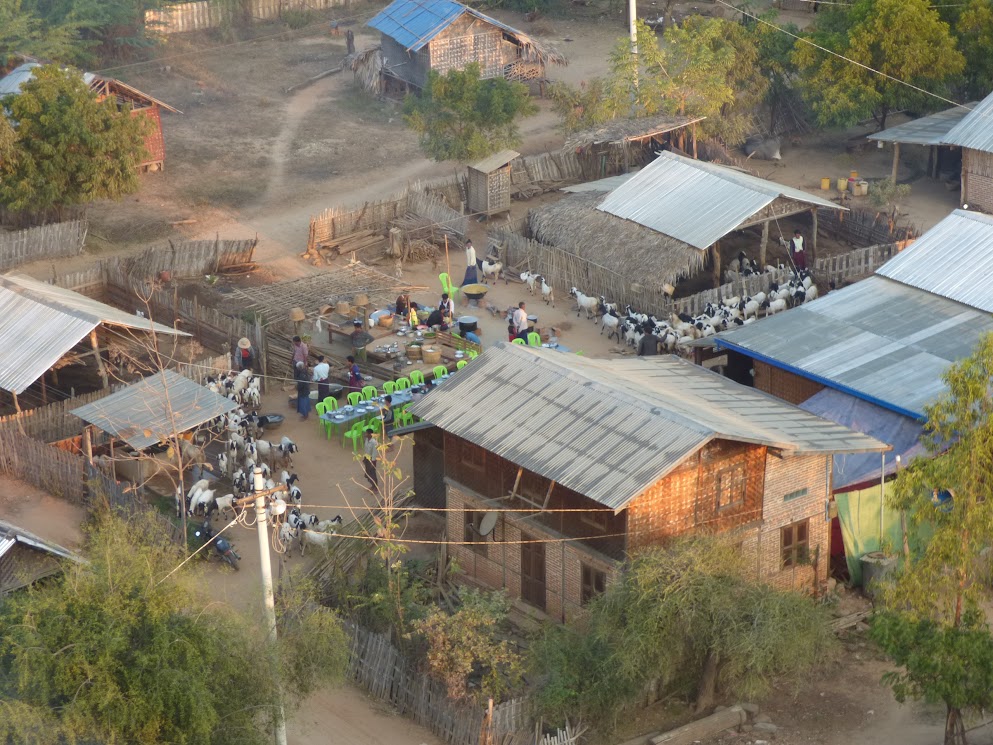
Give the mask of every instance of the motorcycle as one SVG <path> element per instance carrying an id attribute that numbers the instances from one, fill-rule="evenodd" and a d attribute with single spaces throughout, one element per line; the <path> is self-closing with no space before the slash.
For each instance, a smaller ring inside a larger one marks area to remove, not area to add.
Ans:
<path id="1" fill-rule="evenodd" d="M 227 562 L 236 572 L 240 568 L 238 562 L 241 558 L 234 548 L 232 544 L 223 537 L 220 537 L 213 541 L 215 550 L 218 558 Z M 195 537 L 203 539 L 205 544 L 213 539 L 215 534 L 211 529 L 209 518 L 203 524 L 200 529 L 195 532 Z"/>

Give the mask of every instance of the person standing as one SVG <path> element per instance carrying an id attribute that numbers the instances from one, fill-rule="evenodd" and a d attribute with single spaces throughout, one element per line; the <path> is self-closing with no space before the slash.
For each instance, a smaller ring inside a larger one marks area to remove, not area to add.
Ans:
<path id="1" fill-rule="evenodd" d="M 305 422 L 309 416 L 311 403 L 310 396 L 310 380 L 307 374 L 306 364 L 297 361 L 294 376 L 296 381 L 297 393 L 297 411 Z"/>
<path id="2" fill-rule="evenodd" d="M 365 479 L 369 482 L 371 491 L 378 496 L 379 492 L 377 467 L 378 455 L 378 443 L 374 437 L 371 429 L 367 428 L 364 433 L 365 437 L 362 462 Z"/>
<path id="3" fill-rule="evenodd" d="M 465 276 L 462 285 L 476 284 L 478 281 L 476 252 L 472 244 L 471 239 L 467 239 L 465 244 L 466 264 L 467 266 Z"/>
<path id="4" fill-rule="evenodd" d="M 309 357 L 309 347 L 302 341 L 300 336 L 294 336 L 292 340 L 293 348 L 291 366 L 294 376 L 296 370 L 297 364 L 301 363 L 306 367 Z"/>
<path id="5" fill-rule="evenodd" d="M 395 311 L 396 315 L 405 320 L 406 320 L 408 316 L 410 303 L 409 298 L 406 294 L 402 294 L 397 297 Z"/>
<path id="6" fill-rule="evenodd" d="M 325 360 L 324 355 L 317 355 L 318 364 L 313 367 L 313 381 L 317 383 L 318 397 L 318 401 L 323 402 L 326 398 L 330 397 L 330 387 L 329 382 L 330 366 Z"/>
<path id="7" fill-rule="evenodd" d="M 254 355 L 251 342 L 248 338 L 244 337 L 238 341 L 237 345 L 238 349 L 237 356 L 238 361 L 241 371 L 251 370 Z"/>
<path id="8" fill-rule="evenodd" d="M 795 229 L 794 235 L 789 244 L 789 250 L 794 266 L 798 272 L 806 270 L 805 251 L 804 239 L 799 229 Z"/>
<path id="9" fill-rule="evenodd" d="M 364 330 L 362 321 L 354 319 L 353 324 L 354 329 L 350 336 L 353 355 L 365 361 L 367 359 L 366 352 L 366 347 L 374 338 Z"/>
<path id="10" fill-rule="evenodd" d="M 354 356 L 350 355 L 346 358 L 349 364 L 348 379 L 348 388 L 352 391 L 360 392 L 363 384 L 362 377 L 358 365 Z"/>
<path id="11" fill-rule="evenodd" d="M 522 333 L 526 333 L 528 329 L 528 322 L 525 302 L 521 301 L 513 314 L 513 320 L 515 332 L 518 336 Z"/>
<path id="12" fill-rule="evenodd" d="M 637 351 L 637 356 L 654 356 L 659 354 L 660 345 L 662 344 L 661 340 L 655 333 L 654 328 L 648 328 L 639 343 Z"/>

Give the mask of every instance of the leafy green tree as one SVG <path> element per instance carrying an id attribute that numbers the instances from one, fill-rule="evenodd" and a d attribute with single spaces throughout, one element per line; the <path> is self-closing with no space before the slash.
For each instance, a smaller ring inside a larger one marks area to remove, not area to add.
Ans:
<path id="1" fill-rule="evenodd" d="M 405 121 L 420 137 L 421 147 L 428 156 L 436 160 L 455 160 L 463 162 L 479 159 L 500 149 L 519 144 L 518 118 L 536 113 L 537 109 L 525 85 L 499 78 L 482 81 L 478 63 L 471 63 L 463 70 L 453 70 L 444 75 L 432 71 L 421 96 L 409 95 L 404 104 Z"/>
<path id="2" fill-rule="evenodd" d="M 0 0 L 0 67 L 9 66 L 14 60 L 14 55 L 19 53 L 55 59 L 65 59 L 70 57 L 76 30 L 70 25 L 49 25 L 27 8 L 23 7 L 22 0 Z"/>
<path id="3" fill-rule="evenodd" d="M 167 576 L 185 557 L 179 547 L 163 537 L 158 522 L 136 517 L 129 521 L 105 514 L 99 516 L 88 540 L 87 564 L 67 564 L 64 576 L 0 600 L 0 741 L 51 744 L 82 741 L 113 743 L 272 743 L 273 705 L 281 683 L 290 700 L 300 700 L 320 682 L 339 678 L 344 668 L 347 642 L 334 614 L 297 593 L 279 609 L 283 680 L 265 663 L 265 629 L 206 594 L 201 576 L 188 566 Z"/>
<path id="4" fill-rule="evenodd" d="M 809 598 L 794 592 L 782 592 L 748 579 L 740 552 L 724 539 L 702 536 L 680 540 L 668 547 L 650 550 L 635 557 L 621 579 L 593 602 L 585 616 L 565 626 L 550 628 L 532 647 L 532 670 L 541 680 L 536 693 L 536 705 L 544 718 L 559 723 L 568 715 L 609 728 L 621 712 L 643 700 L 648 689 L 661 693 L 695 693 L 698 711 L 710 707 L 718 690 L 745 697 L 763 695 L 775 679 L 800 676 L 829 655 L 835 642 L 824 609 Z"/>
<path id="5" fill-rule="evenodd" d="M 482 700 L 493 698 L 499 700 L 520 683 L 522 672 L 521 660 L 506 638 L 500 638 L 506 626 L 509 603 L 505 595 L 499 592 L 487 592 L 470 589 L 461 594 L 462 605 L 451 615 L 436 606 L 424 618 L 415 622 L 414 631 L 423 638 L 426 645 L 426 664 L 431 675 L 445 683 L 450 699 L 463 699 L 469 697 L 469 677 L 478 671 L 483 675 L 477 696 Z"/>
<path id="6" fill-rule="evenodd" d="M 653 30 L 641 20 L 637 21 L 638 55 L 631 55 L 629 40 L 620 41 L 611 56 L 611 72 L 606 80 L 594 79 L 584 91 L 560 84 L 552 90 L 553 100 L 567 130 L 595 126 L 619 116 L 643 116 L 659 114 L 703 116 L 708 118 L 700 124 L 703 134 L 718 136 L 729 145 L 741 144 L 754 127 L 754 113 L 770 85 L 759 69 L 758 49 L 750 32 L 741 25 L 724 20 L 691 16 L 680 26 L 667 28 L 662 45 Z"/>
<path id="7" fill-rule="evenodd" d="M 965 62 L 949 29 L 928 0 L 858 0 L 850 6 L 833 6 L 819 15 L 811 40 L 849 59 L 830 55 L 805 43 L 797 43 L 793 58 L 801 74 L 801 91 L 821 124 L 848 126 L 871 115 L 883 130 L 889 112 L 900 109 L 933 110 L 937 100 L 902 83 L 908 83 L 921 89 L 947 96 L 956 77 L 962 72 Z"/>
<path id="8" fill-rule="evenodd" d="M 989 606 L 990 561 L 987 554 L 993 541 L 993 501 L 990 497 L 990 474 L 993 470 L 993 402 L 989 393 L 993 384 L 993 334 L 982 337 L 972 355 L 950 367 L 943 376 L 948 390 L 926 409 L 926 434 L 923 440 L 930 457 L 917 458 L 897 477 L 891 506 L 906 512 L 909 525 L 929 525 L 933 534 L 923 551 L 907 556 L 890 584 L 883 586 L 883 609 L 872 624 L 873 637 L 900 668 L 886 677 L 899 700 L 911 697 L 943 702 L 946 707 L 945 745 L 961 745 L 967 741 L 962 711 L 993 708 L 993 638 L 983 608 Z M 938 499 L 946 491 L 952 499 Z"/>
<path id="9" fill-rule="evenodd" d="M 963 93 L 967 99 L 981 100 L 993 90 L 993 55 L 989 54 L 993 47 L 993 5 L 986 0 L 972 0 L 961 10 L 955 25 L 959 47 L 965 58 Z"/>
<path id="10" fill-rule="evenodd" d="M 65 208 L 101 199 L 115 199 L 135 191 L 139 188 L 138 165 L 146 154 L 144 138 L 149 122 L 143 117 L 132 117 L 127 110 L 119 112 L 111 99 L 99 102 L 78 71 L 48 65 L 34 69 L 34 78 L 24 84 L 19 94 L 6 97 L 3 101 L 16 134 L 12 157 L 0 163 L 0 203 L 12 211 L 59 215 Z"/>
<path id="11" fill-rule="evenodd" d="M 764 101 L 769 119 L 769 131 L 773 132 L 782 131 L 778 125 L 785 120 L 788 128 L 793 124 L 787 119 L 791 114 L 793 118 L 805 118 L 808 113 L 795 87 L 796 69 L 793 59 L 795 40 L 791 36 L 763 23 L 756 23 L 749 29 L 756 46 L 759 70 L 761 74 L 768 82 Z M 777 25 L 793 34 L 799 34 L 799 29 L 792 23 Z"/>

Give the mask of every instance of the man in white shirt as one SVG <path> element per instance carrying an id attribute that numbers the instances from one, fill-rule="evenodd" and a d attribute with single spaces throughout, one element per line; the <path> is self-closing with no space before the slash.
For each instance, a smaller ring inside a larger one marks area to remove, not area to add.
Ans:
<path id="1" fill-rule="evenodd" d="M 526 331 L 528 327 L 527 313 L 525 307 L 525 302 L 521 301 L 513 314 L 513 320 L 516 332 L 519 334 Z"/>
<path id="2" fill-rule="evenodd" d="M 478 282 L 476 253 L 471 241 L 471 239 L 467 239 L 465 245 L 466 263 L 467 267 L 463 283 L 463 285 L 474 284 Z"/>
<path id="3" fill-rule="evenodd" d="M 330 396 L 329 380 L 330 368 L 323 355 L 317 355 L 318 364 L 314 366 L 313 371 L 312 380 L 317 383 L 318 395 L 318 401 L 322 402 Z"/>
<path id="4" fill-rule="evenodd" d="M 789 250 L 795 267 L 797 271 L 803 271 L 806 269 L 804 240 L 799 229 L 794 230 L 794 236 L 789 245 Z"/>

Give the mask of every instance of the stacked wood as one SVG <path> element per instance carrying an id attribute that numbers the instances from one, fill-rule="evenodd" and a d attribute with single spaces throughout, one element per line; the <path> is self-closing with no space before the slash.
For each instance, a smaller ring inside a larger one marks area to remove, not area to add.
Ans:
<path id="1" fill-rule="evenodd" d="M 330 262 L 343 255 L 348 254 L 353 255 L 358 252 L 373 249 L 384 251 L 388 245 L 388 240 L 380 229 L 368 229 L 349 234 L 340 238 L 332 238 L 318 242 L 314 246 L 310 246 L 301 256 L 316 266 Z"/>

